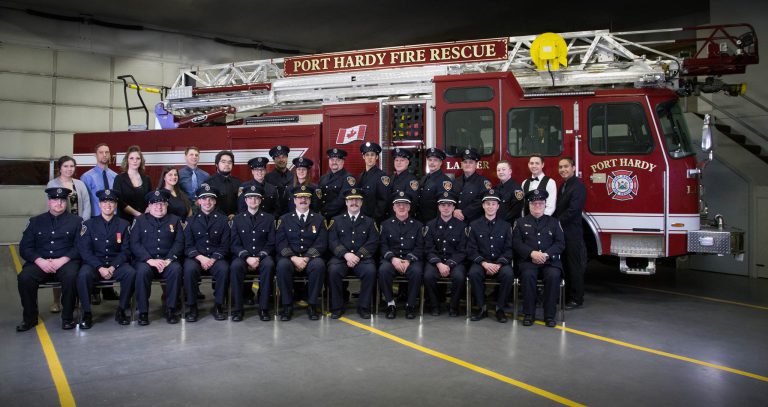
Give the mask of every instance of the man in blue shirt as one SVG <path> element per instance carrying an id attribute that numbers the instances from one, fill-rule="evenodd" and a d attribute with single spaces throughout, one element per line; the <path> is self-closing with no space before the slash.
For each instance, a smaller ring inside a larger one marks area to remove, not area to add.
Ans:
<path id="1" fill-rule="evenodd" d="M 107 189 L 111 189 L 114 183 L 114 180 L 117 175 L 113 170 L 109 169 L 109 164 L 111 159 L 110 148 L 104 143 L 99 143 L 95 148 L 96 166 L 83 174 L 81 180 L 86 186 L 90 195 L 90 202 L 94 203 L 99 201 L 96 192 Z M 99 205 L 91 205 L 91 217 L 99 216 L 101 212 Z"/>
<path id="2" fill-rule="evenodd" d="M 207 181 L 210 176 L 209 174 L 198 167 L 200 152 L 198 148 L 194 146 L 190 146 L 185 149 L 185 159 L 186 165 L 179 170 L 179 184 L 183 191 L 187 194 L 190 199 L 195 199 L 195 192 L 203 183 Z"/>

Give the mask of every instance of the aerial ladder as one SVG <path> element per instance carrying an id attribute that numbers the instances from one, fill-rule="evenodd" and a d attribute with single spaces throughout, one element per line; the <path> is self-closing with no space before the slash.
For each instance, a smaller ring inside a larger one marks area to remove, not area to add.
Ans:
<path id="1" fill-rule="evenodd" d="M 428 64 L 417 66 L 394 67 L 292 76 L 285 67 L 291 58 L 282 58 L 193 67 L 182 71 L 168 91 L 165 99 L 154 108 L 162 128 L 190 127 L 232 114 L 258 111 L 315 107 L 327 102 L 396 97 L 430 97 L 434 87 L 432 80 L 435 76 L 493 72 L 511 72 L 527 94 L 575 92 L 616 87 L 663 87 L 675 90 L 681 95 L 720 92 L 735 96 L 744 92 L 744 86 L 739 84 L 725 84 L 718 78 L 722 75 L 744 73 L 746 66 L 758 62 L 758 44 L 754 28 L 747 24 L 731 24 L 669 29 L 619 32 L 600 30 L 508 37 L 500 39 L 506 46 L 505 58 L 491 61 Z"/>

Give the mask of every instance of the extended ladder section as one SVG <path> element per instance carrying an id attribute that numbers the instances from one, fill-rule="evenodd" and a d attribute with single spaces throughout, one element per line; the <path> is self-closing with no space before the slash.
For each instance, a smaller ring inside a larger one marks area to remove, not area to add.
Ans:
<path id="1" fill-rule="evenodd" d="M 725 25 L 612 33 L 606 30 L 558 33 L 568 48 L 561 57 L 568 62 L 559 68 L 538 69 L 535 60 L 539 53 L 535 46 L 536 35 L 504 38 L 479 46 L 477 42 L 437 44 L 410 47 L 388 48 L 293 58 L 285 58 L 196 67 L 182 72 L 168 92 L 164 108 L 175 115 L 202 113 L 226 107 L 241 112 L 270 107 L 276 109 L 299 105 L 315 105 L 329 101 L 428 95 L 433 91 L 434 76 L 489 72 L 512 72 L 522 88 L 529 92 L 584 90 L 611 87 L 663 87 L 690 92 L 695 91 L 695 76 L 713 76 L 745 72 L 746 65 L 758 63 L 757 38 L 753 28 L 746 24 Z M 492 50 L 492 42 L 502 41 L 503 54 L 485 58 L 464 58 L 468 53 Z M 298 72 L 298 67 L 317 68 Z"/>

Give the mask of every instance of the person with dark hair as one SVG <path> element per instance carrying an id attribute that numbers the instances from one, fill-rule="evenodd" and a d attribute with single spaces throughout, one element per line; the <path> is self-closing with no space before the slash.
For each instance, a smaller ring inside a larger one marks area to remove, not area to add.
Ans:
<path id="1" fill-rule="evenodd" d="M 485 177 L 477 173 L 477 168 L 480 157 L 479 153 L 473 148 L 466 148 L 462 154 L 462 165 L 463 173 L 454 180 L 453 186 L 458 194 L 459 200 L 454 211 L 454 216 L 468 224 L 483 215 L 482 199 L 485 192 L 491 189 L 492 185 L 490 181 Z"/>
<path id="2" fill-rule="evenodd" d="M 76 246 L 76 238 L 81 230 L 82 218 L 67 211 L 67 201 L 72 191 L 62 187 L 45 189 L 48 199 L 48 211 L 31 218 L 23 233 L 19 247 L 19 252 L 25 263 L 17 277 L 19 294 L 23 308 L 23 322 L 15 327 L 17 332 L 27 331 L 38 324 L 38 288 L 41 282 L 58 281 L 62 286 L 62 329 L 73 329 L 75 325 L 73 314 L 75 303 L 77 273 L 80 266 L 80 256 Z"/>
<path id="3" fill-rule="evenodd" d="M 287 166 L 290 147 L 283 145 L 278 145 L 273 147 L 269 150 L 269 154 L 272 158 L 274 162 L 274 169 L 265 175 L 265 182 L 275 186 L 277 189 L 277 206 L 274 213 L 276 218 L 287 212 L 286 200 L 287 188 L 290 184 L 292 180 L 292 175 Z"/>
<path id="4" fill-rule="evenodd" d="M 148 316 L 149 299 L 151 292 L 151 284 L 153 277 L 164 279 L 167 288 L 164 313 L 167 323 L 174 324 L 179 323 L 179 316 L 175 307 L 178 299 L 182 281 L 182 268 L 181 264 L 184 254 L 184 233 L 180 219 L 176 216 L 167 212 L 167 202 L 171 193 L 164 189 L 148 192 L 145 198 L 150 210 L 136 218 L 130 230 L 130 245 L 134 258 L 133 266 L 136 271 L 136 293 L 139 315 L 138 324 L 144 326 L 150 323 Z"/>
<path id="5" fill-rule="evenodd" d="M 387 204 L 390 197 L 388 188 L 391 180 L 378 165 L 379 156 L 382 150 L 378 144 L 373 142 L 367 142 L 360 145 L 360 149 L 365 165 L 365 169 L 360 175 L 357 180 L 357 187 L 364 191 L 363 200 L 362 212 L 366 215 L 372 218 L 379 224 L 386 218 Z"/>
<path id="6" fill-rule="evenodd" d="M 195 199 L 194 193 L 201 184 L 206 182 L 211 177 L 208 173 L 198 167 L 200 156 L 200 150 L 194 146 L 189 146 L 184 150 L 185 158 L 185 165 L 178 171 L 180 187 L 191 201 Z"/>
<path id="7" fill-rule="evenodd" d="M 531 326 L 534 320 L 537 297 L 537 281 L 540 276 L 544 283 L 543 299 L 544 315 L 544 321 L 547 327 L 552 327 L 556 325 L 555 319 L 556 305 L 562 269 L 562 265 L 560 257 L 564 249 L 565 243 L 563 231 L 557 219 L 544 214 L 548 194 L 546 190 L 534 189 L 526 193 L 530 214 L 517 220 L 513 229 L 513 242 L 514 249 L 519 259 L 520 281 L 523 298 L 523 326 Z"/>
<path id="8" fill-rule="evenodd" d="M 555 211 L 557 196 L 557 189 L 556 182 L 552 179 L 544 174 L 544 158 L 538 154 L 532 154 L 529 158 L 528 167 L 531 173 L 531 177 L 525 180 L 522 185 L 522 189 L 526 194 L 534 189 L 545 190 L 548 196 L 546 203 L 544 214 L 548 215 L 552 215 Z M 529 214 L 529 208 L 526 201 L 524 208 L 524 214 Z"/>
<path id="9" fill-rule="evenodd" d="M 586 188 L 584 184 L 576 175 L 576 169 L 573 159 L 569 157 L 559 159 L 558 171 L 563 180 L 553 217 L 559 220 L 564 232 L 565 242 L 565 247 L 563 255 L 566 286 L 566 309 L 572 309 L 582 307 L 584 298 L 584 276 L 588 259 L 583 235 L 582 216 L 586 198 Z"/>
<path id="10" fill-rule="evenodd" d="M 315 194 L 310 203 L 310 209 L 314 212 L 319 213 L 319 197 L 317 185 L 311 183 L 310 175 L 310 171 L 314 164 L 314 163 L 311 159 L 303 157 L 298 157 L 291 160 L 294 166 L 293 173 L 293 180 L 286 191 L 286 203 L 287 213 L 295 212 L 296 208 L 294 198 L 292 194 L 294 187 L 306 186 L 311 188 Z"/>
<path id="11" fill-rule="evenodd" d="M 117 175 L 114 171 L 109 168 L 111 157 L 109 146 L 104 143 L 100 143 L 95 146 L 94 151 L 96 166 L 87 171 L 82 175 L 81 179 L 89 191 L 91 206 L 91 216 L 98 216 L 101 212 L 98 204 L 99 200 L 96 194 L 100 190 L 111 189 L 114 184 L 114 180 Z"/>
<path id="12" fill-rule="evenodd" d="M 490 277 L 494 278 L 500 285 L 497 294 L 495 315 L 498 322 L 503 323 L 507 322 L 507 318 L 503 309 L 506 304 L 514 284 L 512 236 L 511 225 L 504 220 L 497 217 L 500 198 L 495 190 L 489 189 L 482 197 L 483 216 L 470 223 L 468 230 L 467 253 L 468 259 L 471 263 L 468 273 L 472 291 L 479 309 L 470 316 L 470 321 L 478 321 L 488 316 L 485 307 L 485 280 Z"/>
<path id="13" fill-rule="evenodd" d="M 78 216 L 86 220 L 90 218 L 92 213 L 90 199 L 90 194 L 84 182 L 74 178 L 76 166 L 76 161 L 70 156 L 64 155 L 57 160 L 56 166 L 59 176 L 51 180 L 47 184 L 46 188 L 65 188 L 72 191 L 67 198 L 67 210 L 71 213 Z M 50 309 L 51 313 L 57 313 L 61 311 L 61 288 L 55 287 L 52 291 L 53 300 Z M 101 298 L 95 297 L 99 303 Z"/>
<path id="14" fill-rule="evenodd" d="M 151 179 L 145 174 L 145 162 L 143 154 L 138 146 L 134 145 L 129 147 L 124 156 L 121 163 L 122 173 L 117 175 L 114 181 L 113 189 L 120 195 L 121 199 L 119 203 L 119 213 L 120 217 L 129 221 L 129 223 L 144 213 L 147 207 L 145 197 L 152 189 Z"/>
<path id="15" fill-rule="evenodd" d="M 322 193 L 318 194 L 321 213 L 327 221 L 344 212 L 345 208 L 344 194 L 350 189 L 356 186 L 357 181 L 344 167 L 344 163 L 347 152 L 337 148 L 327 149 L 328 165 L 330 171 L 321 177 L 318 188 Z"/>
<path id="16" fill-rule="evenodd" d="M 442 150 L 435 148 L 430 148 L 425 151 L 428 173 L 421 179 L 418 197 L 418 218 L 422 223 L 426 223 L 437 217 L 440 213 L 438 209 L 438 199 L 443 192 L 452 190 L 453 182 L 442 170 L 442 165 L 447 155 Z"/>
<path id="17" fill-rule="evenodd" d="M 125 311 L 130 308 L 130 301 L 134 291 L 136 272 L 130 264 L 129 223 L 125 220 L 116 216 L 118 197 L 117 193 L 110 189 L 97 191 L 97 196 L 99 200 L 100 214 L 84 222 L 77 243 L 83 262 L 77 277 L 77 289 L 83 313 L 82 320 L 80 324 L 80 329 L 90 329 L 93 324 L 90 294 L 96 281 L 115 280 L 120 283 L 120 296 L 118 305 L 115 315 L 115 320 L 121 325 L 130 325 L 130 318 L 126 315 Z"/>
<path id="18" fill-rule="evenodd" d="M 167 190 L 171 194 L 168 203 L 168 212 L 177 216 L 181 219 L 182 222 L 186 222 L 187 218 L 192 214 L 192 204 L 187 196 L 186 192 L 183 192 L 179 184 L 179 172 L 175 167 L 169 166 L 165 166 L 159 179 L 158 186 L 158 190 L 163 189 Z"/>
<path id="19" fill-rule="evenodd" d="M 241 184 L 238 193 L 238 213 L 245 211 L 247 207 L 244 196 L 241 192 L 253 185 L 259 186 L 263 192 L 262 200 L 260 206 L 260 210 L 277 217 L 278 209 L 282 204 L 278 202 L 279 200 L 279 192 L 277 187 L 270 183 L 266 182 L 266 168 L 270 159 L 263 157 L 256 157 L 248 160 L 248 165 L 251 170 L 253 178 Z"/>
<path id="20" fill-rule="evenodd" d="M 237 178 L 231 175 L 234 166 L 235 160 L 233 152 L 228 150 L 222 150 L 215 155 L 215 163 L 217 171 L 208 181 L 207 184 L 219 192 L 217 203 L 219 209 L 227 215 L 230 221 L 238 211 L 238 193 L 242 182 Z"/>

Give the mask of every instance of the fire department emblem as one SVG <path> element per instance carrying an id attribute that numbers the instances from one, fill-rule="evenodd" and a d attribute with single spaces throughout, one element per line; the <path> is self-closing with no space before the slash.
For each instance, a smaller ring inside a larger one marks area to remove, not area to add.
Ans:
<path id="1" fill-rule="evenodd" d="M 383 185 L 388 187 L 391 181 L 389 176 L 382 176 L 381 179 Z"/>
<path id="2" fill-rule="evenodd" d="M 488 190 L 490 190 L 492 187 L 492 185 L 490 181 L 489 180 L 485 180 L 484 183 L 485 188 Z"/>
<path id="3" fill-rule="evenodd" d="M 322 199 L 322 190 L 319 188 L 315 190 L 315 193 L 318 199 Z"/>
<path id="4" fill-rule="evenodd" d="M 445 191 L 450 191 L 452 188 L 452 182 L 450 181 L 443 181 L 443 183 L 442 184 Z"/>
<path id="5" fill-rule="evenodd" d="M 419 182 L 416 180 L 412 180 L 409 185 L 413 191 L 417 191 L 419 187 Z"/>
<path id="6" fill-rule="evenodd" d="M 515 197 L 518 201 L 523 200 L 524 196 L 524 194 L 522 190 L 519 190 L 515 191 Z"/>
<path id="7" fill-rule="evenodd" d="M 355 178 L 351 176 L 348 176 L 347 179 L 347 183 L 351 186 L 355 186 L 356 182 Z"/>
<path id="8" fill-rule="evenodd" d="M 623 170 L 615 170 L 607 178 L 606 187 L 608 195 L 614 200 L 625 201 L 633 199 L 638 194 L 639 186 L 637 175 L 633 175 L 633 171 Z"/>

